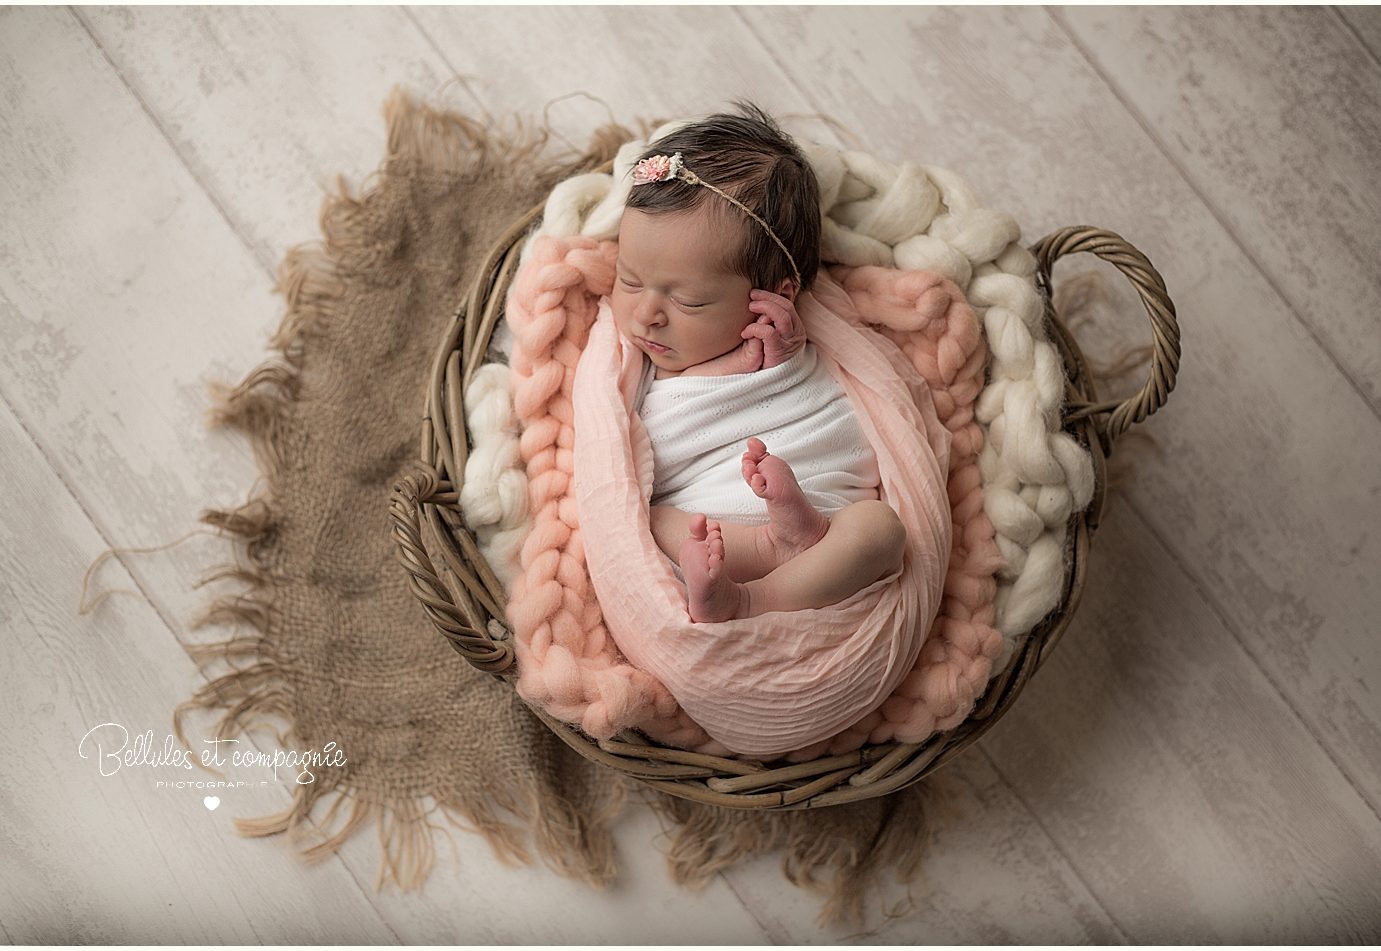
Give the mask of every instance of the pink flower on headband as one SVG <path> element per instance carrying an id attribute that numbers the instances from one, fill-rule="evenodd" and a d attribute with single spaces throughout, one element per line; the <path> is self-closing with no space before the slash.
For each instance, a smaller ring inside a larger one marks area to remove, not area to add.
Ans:
<path id="1" fill-rule="evenodd" d="M 682 167 L 682 160 L 681 153 L 677 152 L 671 156 L 661 155 L 655 155 L 638 162 L 634 169 L 632 181 L 634 185 L 667 181 L 675 178 Z"/>

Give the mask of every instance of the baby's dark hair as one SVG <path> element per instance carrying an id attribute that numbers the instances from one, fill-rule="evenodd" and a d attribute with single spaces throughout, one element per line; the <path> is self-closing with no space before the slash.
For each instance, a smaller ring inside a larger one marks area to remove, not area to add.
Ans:
<path id="1" fill-rule="evenodd" d="M 641 158 L 680 152 L 686 168 L 745 204 L 762 218 L 781 240 L 798 266 L 803 291 L 810 287 L 819 268 L 821 232 L 819 185 L 813 169 L 795 142 L 757 105 L 741 100 L 733 102 L 740 114 L 720 113 L 686 125 L 652 143 Z M 793 269 L 780 248 L 758 223 L 708 188 L 678 179 L 633 187 L 625 207 L 653 214 L 692 210 L 709 201 L 715 212 L 737 217 L 743 224 L 744 240 L 727 261 L 732 270 L 751 281 L 754 287 L 774 291 L 783 279 L 795 280 Z"/>

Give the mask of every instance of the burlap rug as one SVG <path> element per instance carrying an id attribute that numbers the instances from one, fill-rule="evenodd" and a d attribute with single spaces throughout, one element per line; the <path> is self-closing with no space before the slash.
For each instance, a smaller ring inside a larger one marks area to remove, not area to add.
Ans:
<path id="1" fill-rule="evenodd" d="M 500 859 L 527 863 L 540 856 L 554 870 L 601 887 L 618 878 L 610 830 L 631 791 L 652 805 L 668 829 L 668 869 L 675 882 L 702 887 L 719 871 L 766 851 L 780 850 L 787 877 L 825 895 L 821 921 L 862 920 L 864 898 L 886 869 L 914 880 L 927 836 L 920 787 L 859 804 L 805 812 L 754 812 L 718 809 L 664 796 L 588 762 L 551 735 L 503 682 L 470 668 L 441 637 L 409 591 L 389 530 L 390 489 L 417 456 L 426 377 L 443 329 L 490 245 L 513 220 L 544 198 L 554 183 L 609 156 L 631 132 L 601 129 L 585 156 L 545 159 L 540 133 L 502 132 L 395 92 L 385 106 L 388 154 L 355 196 L 343 180 L 322 204 L 322 242 L 293 248 L 281 263 L 278 284 L 287 306 L 270 358 L 217 400 L 216 421 L 249 435 L 262 471 L 263 490 L 238 509 L 206 511 L 204 520 L 241 540 L 240 564 L 213 573 L 248 586 L 209 605 L 208 622 L 240 621 L 246 632 L 193 650 L 211 681 L 174 711 L 175 729 L 191 708 L 222 711 L 216 735 L 229 738 L 268 716 L 291 749 L 309 749 L 334 739 L 349 757 L 345 768 L 321 770 L 316 783 L 296 786 L 292 806 L 281 813 L 235 823 L 244 836 L 286 834 L 305 859 L 320 861 L 368 824 L 380 824 L 382 855 L 376 887 L 419 888 L 430 874 L 442 818 L 482 833 Z"/>
<path id="2" fill-rule="evenodd" d="M 269 359 L 217 399 L 216 422 L 242 430 L 253 441 L 264 489 L 238 509 L 206 511 L 203 519 L 239 540 L 237 563 L 212 574 L 247 586 L 210 604 L 207 622 L 235 622 L 244 633 L 192 650 L 210 681 L 173 714 L 177 734 L 189 709 L 219 711 L 217 737 L 233 737 L 263 721 L 290 749 L 310 749 L 334 739 L 347 753 L 346 767 L 319 771 L 316 783 L 295 786 L 293 804 L 282 813 L 235 822 L 247 837 L 283 833 L 306 860 L 320 861 L 369 824 L 378 824 L 381 852 L 377 887 L 421 888 L 435 863 L 435 837 L 450 823 L 480 832 L 503 861 L 530 863 L 540 858 L 556 871 L 600 887 L 618 878 L 610 831 L 631 792 L 651 804 L 668 830 L 667 860 L 674 882 L 701 887 L 720 870 L 775 850 L 789 879 L 823 894 L 821 923 L 864 920 L 865 900 L 890 875 L 916 882 L 929 831 L 925 814 L 946 798 L 928 782 L 879 799 L 821 810 L 770 812 L 719 809 L 664 796 L 588 762 L 551 735 L 503 682 L 470 668 L 433 627 L 407 585 L 390 533 L 388 502 L 392 486 L 417 457 L 425 381 L 439 337 L 486 251 L 513 220 L 544 198 L 555 182 L 606 159 L 630 133 L 613 127 L 598 131 L 587 154 L 552 161 L 541 133 L 498 130 L 395 92 L 385 106 L 389 151 L 355 196 L 343 180 L 322 204 L 322 241 L 290 250 L 280 266 L 278 285 L 287 307 Z"/>

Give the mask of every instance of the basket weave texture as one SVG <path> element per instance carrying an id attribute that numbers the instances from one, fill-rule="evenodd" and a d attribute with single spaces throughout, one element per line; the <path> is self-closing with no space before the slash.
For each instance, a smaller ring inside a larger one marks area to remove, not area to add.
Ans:
<path id="1" fill-rule="evenodd" d="M 1023 462 L 1002 458 L 1003 424 L 1021 395 L 1057 423 L 1050 445 L 1076 447 L 1091 469 L 1082 489 L 1075 459 L 1068 450 L 1044 453 L 1065 467 L 1063 503 L 1044 493 L 1043 531 L 1015 539 L 998 535 L 1009 565 L 1005 594 L 999 593 L 999 624 L 1006 647 L 986 692 L 962 725 L 916 744 L 884 744 L 785 766 L 707 756 L 659 746 L 632 732 L 599 742 L 537 710 L 537 715 L 577 752 L 675 796 L 736 808 L 807 808 L 872 798 L 914 783 L 961 752 L 1002 716 L 1057 642 L 1076 609 L 1087 569 L 1088 548 L 1104 507 L 1107 461 L 1117 436 L 1162 406 L 1173 386 L 1179 359 L 1179 329 L 1164 282 L 1142 254 L 1114 233 L 1084 226 L 1064 229 L 1025 249 L 1014 221 L 981 207 L 960 179 L 943 170 L 912 165 L 886 166 L 869 157 L 811 146 L 809 152 L 834 215 L 826 219 L 824 257 L 831 262 L 923 268 L 940 272 L 965 288 L 984 321 L 992 352 L 988 385 L 977 415 L 988 427 L 984 485 L 1021 487 L 1010 470 Z M 437 349 L 421 436 L 421 472 L 398 483 L 391 505 L 395 536 L 414 591 L 442 633 L 475 667 L 512 680 L 513 649 L 504 621 L 505 587 L 490 561 L 511 572 L 492 527 L 480 540 L 459 507 L 471 445 L 463 396 L 486 361 L 510 280 L 521 259 L 524 237 L 538 232 L 611 237 L 626 193 L 618 184 L 644 144 L 633 141 L 612 162 L 614 174 L 582 176 L 558 187 L 544 207 L 531 210 L 497 242 Z M 1051 305 L 1051 267 L 1060 256 L 1087 250 L 1117 266 L 1143 297 L 1153 330 L 1151 377 L 1137 394 L 1123 401 L 1099 401 L 1086 361 Z M 1034 374 L 1003 363 L 1022 360 L 995 336 L 1011 333 L 1013 278 L 1024 280 L 1036 302 L 1036 316 L 1026 315 L 1029 333 L 1059 359 L 1059 392 L 1008 393 Z M 1031 597 L 1032 579 L 1052 576 L 1057 583 Z"/>

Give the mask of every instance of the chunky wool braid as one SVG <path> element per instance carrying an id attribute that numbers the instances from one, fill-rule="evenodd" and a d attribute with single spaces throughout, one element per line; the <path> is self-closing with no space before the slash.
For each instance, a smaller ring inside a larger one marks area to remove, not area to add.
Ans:
<path id="1" fill-rule="evenodd" d="M 527 469 L 532 524 L 520 551 L 521 570 L 514 581 L 507 612 L 514 629 L 520 676 L 517 686 L 520 695 L 563 721 L 579 724 L 588 734 L 605 739 L 630 726 L 641 725 L 655 738 L 676 745 L 700 745 L 712 741 L 683 713 L 659 681 L 623 661 L 608 633 L 586 570 L 572 482 L 574 440 L 572 394 L 576 365 L 595 317 L 597 297 L 612 290 L 616 244 L 585 241 L 572 248 L 552 244 L 519 271 L 505 315 L 519 345 L 512 360 L 514 410 L 523 427 L 518 449 Z"/>
<path id="2" fill-rule="evenodd" d="M 582 238 L 540 239 L 515 281 L 507 307 L 517 346 L 513 354 L 515 407 L 523 428 L 520 453 L 527 464 L 535 523 L 521 553 L 522 571 L 509 606 L 519 658 L 519 692 L 523 697 L 600 739 L 634 726 L 660 741 L 703 752 L 727 753 L 679 710 L 658 681 L 624 662 L 605 627 L 584 560 L 574 501 L 571 397 L 576 365 L 593 320 L 598 296 L 611 290 L 615 245 Z M 947 486 L 955 522 L 943 600 L 914 667 L 881 709 L 833 737 L 789 755 L 794 760 L 853 750 L 867 742 L 914 742 L 964 720 L 983 690 L 1002 641 L 992 624 L 999 554 L 983 504 L 976 462 L 983 435 L 973 420 L 972 404 L 981 387 L 987 354 L 977 319 L 954 284 L 937 275 L 868 268 L 840 270 L 834 275 L 871 318 L 903 344 L 902 353 L 930 385 L 937 416 L 953 435 Z"/>

